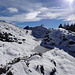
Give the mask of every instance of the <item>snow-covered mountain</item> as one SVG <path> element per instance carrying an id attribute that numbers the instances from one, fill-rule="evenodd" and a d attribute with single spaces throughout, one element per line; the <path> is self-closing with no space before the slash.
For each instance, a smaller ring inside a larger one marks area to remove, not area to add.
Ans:
<path id="1" fill-rule="evenodd" d="M 45 38 L 43 37 L 51 31 L 47 30 L 49 29 L 45 27 L 41 25 L 42 26 L 31 27 L 27 26 L 23 29 L 32 30 L 32 35 L 37 38 Z"/>
<path id="2" fill-rule="evenodd" d="M 63 50 L 61 50 L 57 48 L 51 49 L 53 50 L 45 48 L 41 46 L 40 47 L 41 40 L 36 38 L 32 36 L 32 32 L 33 31 L 29 30 L 22 29 L 11 24 L 3 22 L 0 22 L 0 75 L 36 75 L 34 74 L 39 75 L 75 75 L 75 58 L 73 57 Z M 69 38 L 71 38 L 70 36 Z"/>
<path id="3" fill-rule="evenodd" d="M 70 54 L 75 57 L 75 32 L 68 31 L 64 29 L 60 28 L 61 29 L 53 29 L 51 33 L 50 31 L 50 33 L 46 35 L 41 44 L 42 46 L 52 49 L 55 47 L 59 48 L 64 50 Z"/>

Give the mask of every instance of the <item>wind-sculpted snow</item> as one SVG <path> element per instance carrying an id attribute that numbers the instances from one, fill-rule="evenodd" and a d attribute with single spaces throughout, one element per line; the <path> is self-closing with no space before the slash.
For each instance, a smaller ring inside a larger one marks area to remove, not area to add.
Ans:
<path id="1" fill-rule="evenodd" d="M 75 58 L 71 56 L 66 52 L 64 52 L 64 51 L 57 48 L 55 48 L 51 50 L 52 49 L 47 49 L 43 47 L 40 46 L 41 40 L 33 37 L 31 31 L 29 30 L 25 30 L 8 23 L 2 22 L 0 22 L 0 75 L 75 75 Z M 70 42 L 68 43 L 72 44 L 75 42 Z M 17 39 L 14 39 L 15 38 Z"/>
<path id="2" fill-rule="evenodd" d="M 55 47 L 59 48 L 64 50 L 70 54 L 75 57 L 75 32 L 68 31 L 64 29 L 54 29 L 53 31 L 46 35 L 41 44 L 42 46 L 52 49 Z"/>
<path id="3" fill-rule="evenodd" d="M 75 59 L 63 51 L 62 51 L 58 49 L 53 49 L 55 50 L 49 51 L 43 54 L 37 53 L 31 53 L 27 56 L 25 56 L 17 57 L 7 62 L 3 65 L 2 63 L 0 66 L 0 74 L 5 75 L 35 75 L 33 74 L 40 75 L 61 75 L 59 74 L 63 75 L 67 74 L 68 75 L 74 75 L 75 73 Z"/>

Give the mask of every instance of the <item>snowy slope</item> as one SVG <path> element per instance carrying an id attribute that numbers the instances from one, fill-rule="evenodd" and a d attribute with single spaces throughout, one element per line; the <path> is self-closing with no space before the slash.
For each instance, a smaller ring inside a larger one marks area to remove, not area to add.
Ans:
<path id="1" fill-rule="evenodd" d="M 43 54 L 35 53 L 28 55 L 30 56 L 17 57 L 14 59 L 8 62 L 7 61 L 5 65 L 2 64 L 0 70 L 1 71 L 1 69 L 5 70 L 5 72 L 2 71 L 2 72 L 0 72 L 1 73 L 2 73 L 2 75 L 6 74 L 4 75 L 10 75 L 12 72 L 12 75 L 36 75 L 34 74 L 39 75 L 75 75 L 75 59 L 71 56 L 66 53 L 65 52 L 58 49 L 53 49 L 55 50 L 49 51 Z"/>
<path id="2" fill-rule="evenodd" d="M 7 42 L 14 44 L 13 43 L 19 44 L 20 46 L 20 44 L 24 46 L 26 45 L 25 49 L 27 47 L 27 49 L 31 46 L 31 48 L 35 47 L 36 46 L 38 42 L 34 40 L 37 38 L 35 38 L 31 35 L 32 33 L 33 32 L 29 30 L 25 30 L 20 28 L 8 23 L 0 22 L 0 33 L 2 36 L 3 37 L 0 36 L 0 40 L 4 42 L 4 43 L 8 43 Z M 29 47 L 26 46 L 30 45 Z M 29 31 L 28 32 L 28 33 L 25 32 Z M 2 40 L 3 39 L 5 40 Z"/>
<path id="3" fill-rule="evenodd" d="M 47 49 L 43 47 L 40 46 L 41 40 L 39 39 L 34 38 L 31 34 L 32 34 L 32 31 L 30 30 L 25 30 L 8 23 L 0 22 L 0 36 L 1 34 L 0 39 L 0 75 L 36 75 L 34 74 L 39 75 L 75 75 L 75 58 L 71 56 L 62 50 L 60 50 L 56 48 L 52 49 L 54 50 Z M 11 40 L 10 38 L 11 36 Z M 15 38 L 17 39 L 14 39 Z"/>
<path id="4" fill-rule="evenodd" d="M 66 51 L 70 54 L 74 56 L 75 58 L 75 32 L 68 31 L 64 29 L 60 29 L 62 28 L 58 29 L 55 29 L 51 32 L 45 36 L 44 40 L 42 41 L 41 45 L 46 47 L 52 49 L 55 47 L 62 49 Z"/>

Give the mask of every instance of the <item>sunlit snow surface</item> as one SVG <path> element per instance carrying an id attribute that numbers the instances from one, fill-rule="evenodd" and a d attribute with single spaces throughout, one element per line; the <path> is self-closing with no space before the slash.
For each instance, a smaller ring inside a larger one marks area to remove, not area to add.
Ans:
<path id="1" fill-rule="evenodd" d="M 39 40 L 35 38 L 31 35 L 31 31 L 29 29 L 27 34 L 26 31 L 28 30 L 24 30 L 18 27 L 14 26 L 11 24 L 6 23 L 2 22 L 0 22 L 0 32 L 3 33 L 8 32 L 6 33 L 10 33 L 14 36 L 10 36 L 14 39 L 14 37 L 18 39 L 18 41 L 16 42 L 6 42 L 0 41 L 0 75 L 7 75 L 11 73 L 14 75 L 75 75 L 75 58 L 73 57 L 63 50 L 61 50 L 57 48 L 55 48 L 51 50 L 52 49 L 47 49 L 43 47 L 40 46 L 41 41 L 39 38 Z M 23 43 L 22 39 L 26 39 Z M 21 43 L 21 44 L 19 43 L 20 41 Z"/>

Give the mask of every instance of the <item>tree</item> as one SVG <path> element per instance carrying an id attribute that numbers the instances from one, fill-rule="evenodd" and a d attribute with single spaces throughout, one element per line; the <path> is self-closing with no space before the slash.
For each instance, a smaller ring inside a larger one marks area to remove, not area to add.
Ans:
<path id="1" fill-rule="evenodd" d="M 29 26 L 27 26 L 23 29 L 29 29 Z"/>
<path id="2" fill-rule="evenodd" d="M 63 28 L 62 23 L 61 25 L 60 23 L 59 28 Z"/>
<path id="3" fill-rule="evenodd" d="M 65 23 L 62 27 L 62 24 L 59 25 L 59 28 L 63 28 L 67 30 L 69 30 L 75 32 L 75 22 L 74 24 L 72 23 L 73 24 L 66 23 L 68 24 Z"/>

